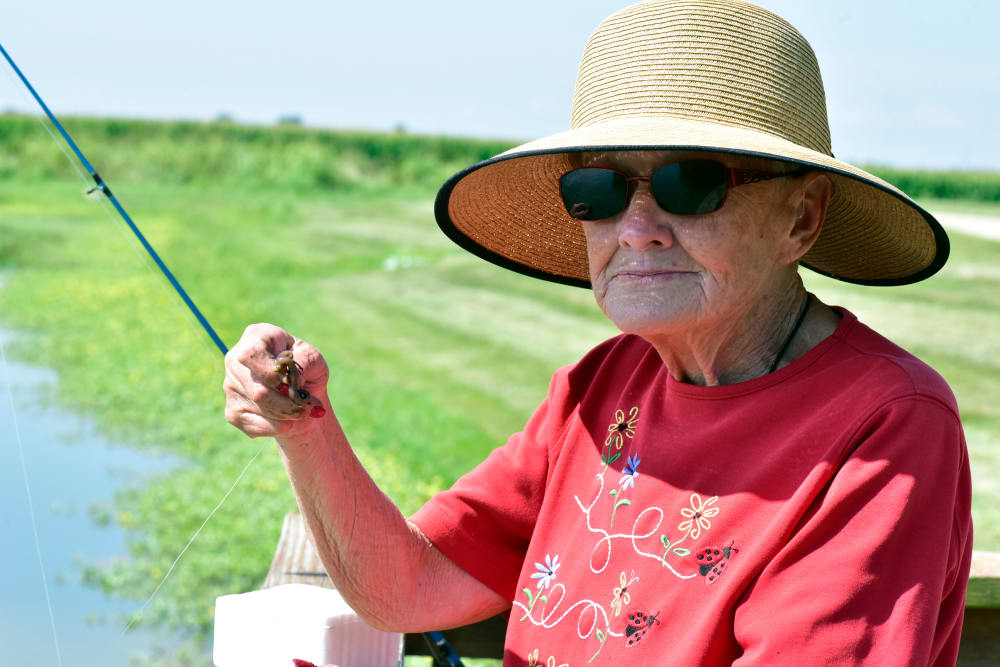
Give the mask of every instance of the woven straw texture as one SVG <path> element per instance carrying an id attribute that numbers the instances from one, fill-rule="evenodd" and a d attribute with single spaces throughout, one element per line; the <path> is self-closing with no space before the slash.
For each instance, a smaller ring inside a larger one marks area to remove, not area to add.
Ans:
<path id="1" fill-rule="evenodd" d="M 700 150 L 729 154 L 725 161 L 735 167 L 750 157 L 784 160 L 828 171 L 834 188 L 823 233 L 803 261 L 806 266 L 846 281 L 870 284 L 903 284 L 923 279 L 938 270 L 948 256 L 947 237 L 933 217 L 888 183 L 833 157 L 822 80 L 812 48 L 791 25 L 770 12 L 740 0 L 652 0 L 626 8 L 603 21 L 588 41 L 579 69 L 569 131 L 536 140 L 458 173 L 440 190 L 436 210 L 439 225 L 460 245 L 501 266 L 558 282 L 587 286 L 589 277 L 581 224 L 566 213 L 559 195 L 558 178 L 572 166 L 568 152 L 616 149 Z"/>

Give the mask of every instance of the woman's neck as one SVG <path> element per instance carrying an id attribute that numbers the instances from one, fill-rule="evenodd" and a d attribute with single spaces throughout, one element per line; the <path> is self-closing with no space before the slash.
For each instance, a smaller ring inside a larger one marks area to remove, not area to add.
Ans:
<path id="1" fill-rule="evenodd" d="M 815 298 L 810 299 L 797 275 L 794 283 L 759 299 L 738 311 L 701 323 L 697 326 L 659 336 L 644 336 L 656 349 L 674 380 L 697 385 L 715 385 L 734 384 L 765 375 L 773 368 L 780 368 L 800 357 L 835 330 L 839 317 Z"/>

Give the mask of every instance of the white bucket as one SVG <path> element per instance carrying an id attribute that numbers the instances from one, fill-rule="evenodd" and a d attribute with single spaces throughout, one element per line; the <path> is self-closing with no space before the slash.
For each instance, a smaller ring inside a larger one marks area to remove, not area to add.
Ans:
<path id="1" fill-rule="evenodd" d="M 216 604 L 213 658 L 215 667 L 291 667 L 293 659 L 307 660 L 317 665 L 334 664 L 340 667 L 401 667 L 403 660 L 403 634 L 383 632 L 370 627 L 353 611 L 336 590 L 303 584 L 287 584 L 248 593 L 217 597 Z"/>

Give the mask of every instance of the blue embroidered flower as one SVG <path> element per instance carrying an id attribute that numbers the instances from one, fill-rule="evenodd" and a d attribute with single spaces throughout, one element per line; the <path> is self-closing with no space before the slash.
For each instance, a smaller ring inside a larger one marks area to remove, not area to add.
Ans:
<path id="1" fill-rule="evenodd" d="M 555 578 L 556 570 L 561 566 L 558 562 L 558 555 L 552 558 L 546 553 L 545 560 L 545 565 L 536 561 L 535 566 L 539 571 L 532 574 L 531 578 L 538 579 L 537 588 L 548 588 L 551 582 Z"/>
<path id="2" fill-rule="evenodd" d="M 636 455 L 630 455 L 627 460 L 627 463 L 623 470 L 623 474 L 619 483 L 622 489 L 623 490 L 630 487 L 634 487 L 635 479 L 639 473 L 637 470 L 638 466 L 641 461 Z"/>

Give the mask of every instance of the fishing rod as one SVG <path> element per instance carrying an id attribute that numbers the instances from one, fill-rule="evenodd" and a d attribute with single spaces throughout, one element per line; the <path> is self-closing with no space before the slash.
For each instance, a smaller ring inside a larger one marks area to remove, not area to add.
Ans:
<path id="1" fill-rule="evenodd" d="M 0 52 L 69 146 L 92 178 L 95 184 L 87 193 L 100 192 L 107 198 L 188 308 L 216 346 L 224 356 L 228 349 L 213 328 L 140 230 L 113 194 L 108 185 L 94 168 L 57 118 L 51 111 L 3 46 L 0 43 Z"/>

